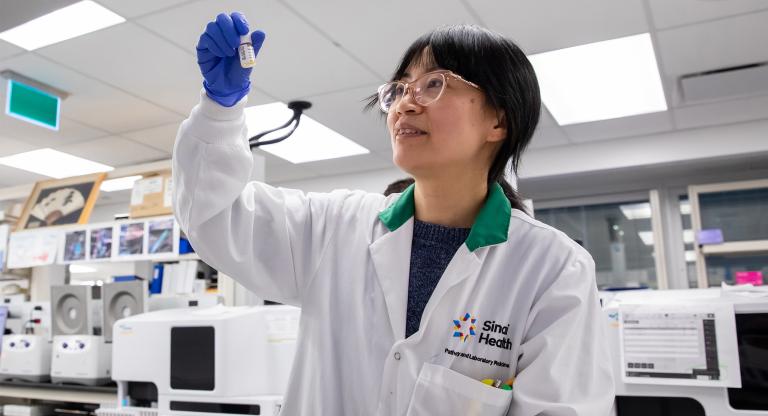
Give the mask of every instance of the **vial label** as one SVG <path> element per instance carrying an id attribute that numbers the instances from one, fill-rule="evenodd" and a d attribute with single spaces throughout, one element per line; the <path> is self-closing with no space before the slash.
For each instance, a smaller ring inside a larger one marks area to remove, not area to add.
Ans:
<path id="1" fill-rule="evenodd" d="M 245 68 L 249 68 L 255 66 L 255 53 L 253 47 L 250 43 L 243 43 L 238 48 L 241 67 Z"/>

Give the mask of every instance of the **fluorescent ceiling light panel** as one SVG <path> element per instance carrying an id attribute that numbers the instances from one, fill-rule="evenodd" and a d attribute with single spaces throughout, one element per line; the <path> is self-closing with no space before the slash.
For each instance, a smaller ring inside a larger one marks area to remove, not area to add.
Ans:
<path id="1" fill-rule="evenodd" d="M 39 48 L 60 42 L 124 22 L 124 18 L 90 0 L 84 0 L 66 7 L 62 8 L 0 33 L 0 39 L 6 41 L 30 51 Z"/>
<path id="2" fill-rule="evenodd" d="M 287 139 L 281 142 L 260 147 L 262 150 L 295 164 L 337 158 L 370 153 L 367 149 L 304 114 L 296 131 Z M 294 113 L 282 102 L 273 103 L 245 108 L 245 114 L 249 137 L 274 128 L 283 124 L 291 118 Z M 261 140 L 267 140 L 278 137 L 289 129 L 286 129 L 273 133 Z"/>
<path id="3" fill-rule="evenodd" d="M 112 171 L 113 167 L 75 156 L 48 148 L 43 148 L 6 157 L 0 158 L 0 164 L 11 167 L 24 170 L 58 179 L 101 172 Z"/>
<path id="4" fill-rule="evenodd" d="M 651 231 L 640 231 L 639 230 L 638 235 L 643 242 L 645 246 L 650 246 L 654 245 L 653 232 Z"/>
<path id="5" fill-rule="evenodd" d="M 136 176 L 131 176 L 113 179 L 107 180 L 101 183 L 100 191 L 111 192 L 123 190 L 132 189 L 135 182 L 143 177 L 140 175 L 134 175 Z"/>
<path id="6" fill-rule="evenodd" d="M 650 35 L 646 33 L 638 35 L 589 44 L 533 55 L 529 57 L 535 69 L 539 82 L 543 102 L 560 125 L 566 125 L 618 118 L 668 110 Z"/>
<path id="7" fill-rule="evenodd" d="M 619 207 L 625 217 L 630 220 L 643 219 L 647 219 L 651 218 L 651 208 L 650 203 L 639 203 L 635 204 L 620 205 Z"/>

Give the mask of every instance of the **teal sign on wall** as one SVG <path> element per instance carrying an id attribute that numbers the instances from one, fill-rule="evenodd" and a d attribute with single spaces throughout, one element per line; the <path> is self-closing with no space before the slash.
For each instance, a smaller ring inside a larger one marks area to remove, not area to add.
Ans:
<path id="1" fill-rule="evenodd" d="M 6 114 L 13 117 L 44 127 L 54 130 L 59 130 L 60 98 L 56 96 L 33 87 L 14 80 L 9 80 L 8 84 L 6 106 Z"/>

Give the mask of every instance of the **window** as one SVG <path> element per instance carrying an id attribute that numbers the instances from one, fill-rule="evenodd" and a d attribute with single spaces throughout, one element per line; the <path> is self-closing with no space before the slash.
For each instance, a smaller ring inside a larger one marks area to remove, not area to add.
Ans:
<path id="1" fill-rule="evenodd" d="M 683 237 L 686 275 L 689 289 L 698 287 L 696 261 L 695 242 L 694 233 L 692 229 L 691 210 L 690 202 L 686 194 L 679 197 L 679 204 L 683 230 Z"/>
<path id="2" fill-rule="evenodd" d="M 702 280 L 700 285 L 717 286 L 724 282 L 728 284 L 740 284 L 745 283 L 764 284 L 768 268 L 768 214 L 768 180 L 761 179 L 749 181 L 690 186 L 688 193 L 691 198 L 693 210 L 694 230 L 703 232 L 700 242 L 697 238 L 696 256 L 698 277 Z"/>
<path id="3" fill-rule="evenodd" d="M 699 202 L 701 217 L 701 230 L 716 229 L 722 230 L 724 242 L 763 240 L 768 239 L 768 192 L 768 188 L 738 190 L 704 193 L 699 193 Z"/>
<path id="4" fill-rule="evenodd" d="M 654 256 L 654 239 L 651 221 L 651 206 L 648 199 L 630 202 L 587 205 L 556 208 L 537 209 L 535 213 L 537 219 L 560 230 L 584 246 L 594 258 L 596 264 L 597 280 L 599 288 L 645 286 L 657 288 L 657 280 Z"/>

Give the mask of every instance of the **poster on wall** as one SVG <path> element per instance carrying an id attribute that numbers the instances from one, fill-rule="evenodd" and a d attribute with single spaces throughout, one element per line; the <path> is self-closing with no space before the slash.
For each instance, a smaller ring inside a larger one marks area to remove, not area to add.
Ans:
<path id="1" fill-rule="evenodd" d="M 5 272 L 5 266 L 6 256 L 8 241 L 10 226 L 6 224 L 0 226 L 0 273 Z"/>
<path id="2" fill-rule="evenodd" d="M 17 230 L 34 229 L 52 226 L 87 223 L 89 217 L 98 196 L 100 186 L 106 175 L 102 173 L 57 180 L 37 181 L 26 203 L 17 226 Z"/>
<path id="3" fill-rule="evenodd" d="M 91 261 L 105 260 L 109 260 L 112 256 L 113 228 L 112 226 L 101 227 L 93 228 L 89 230 L 89 256 Z"/>
<path id="4" fill-rule="evenodd" d="M 130 223 L 123 223 L 118 225 L 119 232 L 118 235 L 118 248 L 117 257 L 135 256 L 143 255 L 144 244 L 145 222 L 132 222 Z"/>
<path id="5" fill-rule="evenodd" d="M 178 227 L 173 217 L 150 220 L 147 222 L 148 226 L 148 237 L 147 252 L 150 256 L 159 255 L 171 255 L 178 252 Z"/>
<path id="6" fill-rule="evenodd" d="M 86 242 L 87 242 L 85 229 L 64 232 L 62 238 L 62 245 L 60 248 L 60 263 L 63 264 L 79 261 L 85 261 L 87 253 Z"/>
<path id="7" fill-rule="evenodd" d="M 41 266 L 53 264 L 56 260 L 56 256 L 59 243 L 59 231 L 39 230 L 41 231 L 19 232 L 10 233 L 7 255 L 7 269 Z"/>

